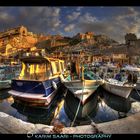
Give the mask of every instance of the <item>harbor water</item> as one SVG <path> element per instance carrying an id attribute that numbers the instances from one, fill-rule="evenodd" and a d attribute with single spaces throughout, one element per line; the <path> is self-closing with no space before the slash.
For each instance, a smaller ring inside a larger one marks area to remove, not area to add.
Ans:
<path id="1" fill-rule="evenodd" d="M 57 99 L 53 102 L 49 108 L 42 108 L 28 107 L 27 105 L 19 103 L 14 103 L 14 99 L 7 92 L 11 89 L 8 89 L 4 90 L 0 90 L 0 111 L 8 114 L 22 120 L 26 122 L 38 123 L 50 125 L 54 125 L 55 122 L 58 121 L 64 125 L 66 127 L 70 127 L 74 120 L 71 120 L 65 111 L 64 105 L 65 101 L 65 96 L 61 97 L 62 98 L 57 97 Z M 123 98 L 118 96 L 116 96 L 102 89 L 99 89 L 98 92 L 93 93 L 98 95 L 98 102 L 96 115 L 92 117 L 90 115 L 89 117 L 89 121 L 87 122 L 82 122 L 78 123 L 74 122 L 74 126 L 80 125 L 89 124 L 92 122 L 98 123 L 107 122 L 129 116 L 134 114 L 140 112 L 140 98 L 139 94 L 135 91 L 133 91 L 128 99 Z"/>

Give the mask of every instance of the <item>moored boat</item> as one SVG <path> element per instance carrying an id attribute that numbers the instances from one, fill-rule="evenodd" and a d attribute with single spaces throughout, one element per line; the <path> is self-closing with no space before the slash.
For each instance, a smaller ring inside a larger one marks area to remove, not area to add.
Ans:
<path id="1" fill-rule="evenodd" d="M 98 109 L 98 94 L 93 94 L 88 98 L 84 104 L 76 97 L 75 96 L 72 92 L 68 90 L 66 95 L 65 97 L 64 108 L 66 113 L 68 117 L 72 122 L 73 124 L 78 123 L 90 123 L 92 118 L 96 116 Z"/>
<path id="2" fill-rule="evenodd" d="M 109 79 L 104 80 L 104 84 L 102 85 L 105 90 L 113 94 L 126 98 L 128 98 L 131 92 L 135 86 L 136 85 L 131 84 L 127 83 L 129 84 L 125 84 L 125 82 L 117 81 L 119 80 L 109 78 Z"/>
<path id="3" fill-rule="evenodd" d="M 3 89 L 10 88 L 10 84 L 11 82 L 9 78 L 9 75 L 8 75 L 10 72 L 7 66 L 5 65 L 2 66 L 1 64 L 0 69 L 0 90 Z"/>
<path id="4" fill-rule="evenodd" d="M 123 98 L 123 97 L 112 94 L 107 93 L 109 92 L 102 91 L 103 95 L 103 99 L 106 104 L 113 109 L 119 112 L 122 112 L 127 113 L 131 108 L 131 103 L 130 98 Z"/>
<path id="5" fill-rule="evenodd" d="M 11 86 L 11 79 L 16 77 L 19 73 L 20 69 L 20 66 L 16 66 L 6 65 L 1 65 L 0 68 L 0 90 L 10 88 Z"/>
<path id="6" fill-rule="evenodd" d="M 64 81 L 63 82 L 66 88 L 73 94 L 74 94 L 74 96 L 80 100 L 83 105 L 84 105 L 86 101 L 97 89 L 102 83 L 102 79 L 92 72 L 93 71 L 84 70 L 83 77 L 82 79 L 82 74 L 80 79 L 72 80 L 67 80 L 67 79 Z"/>
<path id="7" fill-rule="evenodd" d="M 88 118 L 95 116 L 97 111 L 98 98 L 97 94 L 93 94 L 102 83 L 102 79 L 94 74 L 93 72 L 86 69 L 80 74 L 80 79 L 73 79 L 75 80 L 68 79 L 70 80 L 66 79 L 63 82 L 64 84 L 67 89 L 67 94 L 66 94 L 64 106 L 66 113 L 71 120 L 82 122 L 83 121 L 92 121 Z"/>
<path id="8" fill-rule="evenodd" d="M 15 102 L 22 102 L 29 106 L 34 106 L 38 107 L 49 106 L 52 101 L 56 95 L 58 93 L 57 92 L 61 86 L 61 81 L 60 76 L 64 69 L 64 61 L 57 59 L 39 56 L 32 56 L 28 57 L 25 57 L 21 58 L 22 64 L 22 70 L 19 77 L 15 79 L 13 79 L 11 84 L 12 88 L 13 89 L 8 92 L 13 96 Z"/>

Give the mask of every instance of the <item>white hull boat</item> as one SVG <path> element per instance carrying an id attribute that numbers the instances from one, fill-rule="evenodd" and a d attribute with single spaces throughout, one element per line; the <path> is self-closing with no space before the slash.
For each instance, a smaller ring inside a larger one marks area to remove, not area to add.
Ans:
<path id="1" fill-rule="evenodd" d="M 85 76 L 83 80 L 82 79 L 76 80 L 67 80 L 63 81 L 63 82 L 65 86 L 72 94 L 82 102 L 83 105 L 89 97 L 93 94 L 102 83 L 102 79 L 97 76 L 92 72 L 91 71 L 87 73 L 85 73 Z M 88 77 L 89 75 L 89 79 Z"/>
<path id="2" fill-rule="evenodd" d="M 103 88 L 107 91 L 113 94 L 126 98 L 128 98 L 131 92 L 135 86 L 133 85 L 128 84 L 124 84 L 124 82 L 121 82 L 114 79 L 109 79 L 106 81 L 104 81 Z"/>
<path id="3" fill-rule="evenodd" d="M 84 81 L 80 80 L 71 80 L 73 81 L 65 82 L 64 83 L 64 84 L 68 90 L 69 89 L 75 96 L 75 97 L 79 98 L 80 101 L 81 99 L 82 104 L 84 104 L 87 98 L 91 96 L 96 90 L 99 86 L 100 85 L 100 81 L 92 80 L 82 80 Z"/>
<path id="4" fill-rule="evenodd" d="M 96 92 L 97 88 L 102 84 L 102 79 L 95 75 L 93 72 L 89 71 L 85 73 L 84 74 L 84 78 L 82 78 L 78 80 L 67 80 L 63 81 L 64 84 L 67 89 L 66 95 L 65 98 L 64 108 L 66 113 L 70 120 L 74 120 L 74 122 L 88 122 L 92 121 L 88 118 L 91 118 L 95 116 L 97 112 L 98 108 L 98 94 L 96 94 L 95 90 Z"/>

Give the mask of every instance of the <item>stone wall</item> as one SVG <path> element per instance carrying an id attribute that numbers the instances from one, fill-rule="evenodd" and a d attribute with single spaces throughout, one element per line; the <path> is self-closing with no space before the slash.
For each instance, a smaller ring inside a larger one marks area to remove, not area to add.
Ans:
<path id="1" fill-rule="evenodd" d="M 58 133 L 65 134 L 93 134 L 97 133 L 112 134 L 139 134 L 140 132 L 140 123 L 139 125 L 140 119 L 140 113 L 130 116 L 126 118 L 121 119 L 109 122 L 101 123 L 97 124 L 93 123 L 91 125 L 87 125 L 72 127 L 62 127 L 60 124 L 56 126 L 51 126 L 40 124 L 38 124 L 28 123 L 21 120 L 8 115 L 2 112 L 0 112 L 0 133 L 3 134 L 25 134 L 29 133 L 38 134 L 54 134 Z"/>

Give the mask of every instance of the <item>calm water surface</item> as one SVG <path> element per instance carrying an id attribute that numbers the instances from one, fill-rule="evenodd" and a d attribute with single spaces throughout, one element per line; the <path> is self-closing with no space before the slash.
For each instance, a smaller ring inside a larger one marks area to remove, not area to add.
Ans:
<path id="1" fill-rule="evenodd" d="M 58 100 L 53 103 L 52 107 L 48 109 L 44 108 L 38 108 L 28 107 L 23 104 L 17 104 L 14 103 L 14 99 L 8 94 L 8 90 L 1 90 L 0 93 L 0 111 L 8 114 L 22 120 L 27 122 L 38 123 L 46 124 L 51 125 L 54 120 L 58 120 L 66 126 L 66 127 L 71 125 L 72 122 L 67 115 L 64 109 L 64 98 Z M 116 96 L 106 92 L 107 91 L 100 90 L 100 93 L 95 93 L 98 94 L 99 94 L 98 109 L 96 114 L 93 118 L 89 117 L 90 122 L 101 123 L 119 119 L 123 117 L 126 117 L 134 114 L 138 112 L 140 112 L 140 96 L 134 91 L 133 91 L 131 96 L 127 100 L 123 98 Z M 74 124 L 77 125 L 82 125 L 82 123 L 80 124 Z M 89 123 L 89 122 L 87 123 L 88 125 Z"/>

